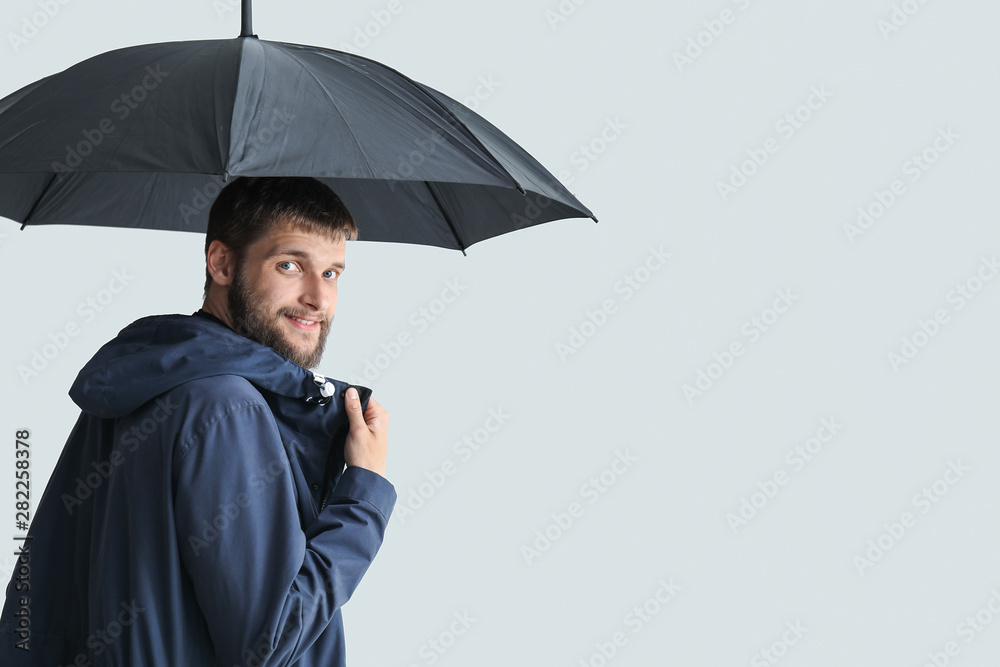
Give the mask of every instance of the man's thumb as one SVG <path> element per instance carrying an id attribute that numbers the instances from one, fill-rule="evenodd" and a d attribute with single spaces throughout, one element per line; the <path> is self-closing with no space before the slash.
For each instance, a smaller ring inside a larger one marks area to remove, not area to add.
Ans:
<path id="1" fill-rule="evenodd" d="M 354 423 L 360 418 L 362 423 L 364 423 L 364 419 L 360 400 L 359 399 L 358 391 L 353 387 L 349 387 L 346 392 L 346 399 L 345 404 L 348 415 L 351 422 Z"/>

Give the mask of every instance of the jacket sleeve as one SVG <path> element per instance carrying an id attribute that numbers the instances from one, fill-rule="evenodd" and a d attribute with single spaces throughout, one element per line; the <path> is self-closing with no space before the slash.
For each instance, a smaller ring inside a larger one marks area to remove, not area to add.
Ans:
<path id="1" fill-rule="evenodd" d="M 266 666 L 290 664 L 309 649 L 357 587 L 381 545 L 396 494 L 391 484 L 379 474 L 357 467 L 346 468 L 327 505 L 305 532 L 301 527 L 289 462 L 270 409 L 261 400 L 230 404 L 179 449 L 180 460 L 175 462 L 175 518 L 182 562 L 192 582 L 220 665 L 260 664 Z"/>

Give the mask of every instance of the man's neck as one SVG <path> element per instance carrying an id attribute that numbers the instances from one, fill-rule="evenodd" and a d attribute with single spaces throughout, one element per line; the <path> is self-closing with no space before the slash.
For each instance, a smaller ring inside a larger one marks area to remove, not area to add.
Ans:
<path id="1" fill-rule="evenodd" d="M 219 323 L 227 327 L 227 328 L 231 328 L 227 323 L 220 318 L 208 311 L 202 308 L 192 314 L 194 315 L 198 315 Z"/>
<path id="2" fill-rule="evenodd" d="M 223 290 L 219 290 L 217 285 L 213 285 L 208 292 L 200 310 L 226 325 L 228 327 L 235 330 L 232 321 L 226 302 L 228 293 Z"/>

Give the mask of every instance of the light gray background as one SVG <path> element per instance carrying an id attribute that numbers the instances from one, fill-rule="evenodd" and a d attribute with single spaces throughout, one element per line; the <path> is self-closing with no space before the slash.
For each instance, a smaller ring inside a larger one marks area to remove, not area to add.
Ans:
<path id="1" fill-rule="evenodd" d="M 997 432 L 999 280 L 977 282 L 1000 252 L 997 213 L 1000 5 L 982 0 L 897 3 L 915 13 L 891 33 L 892 1 L 561 2 L 537 0 L 490 3 L 408 0 L 367 45 L 356 37 L 390 2 L 256 1 L 254 27 L 261 38 L 353 50 L 469 103 L 557 174 L 600 219 L 561 221 L 512 233 L 460 252 L 396 244 L 351 243 L 323 373 L 367 385 L 391 414 L 389 476 L 400 496 L 381 553 L 344 613 L 352 665 L 913 665 L 987 665 L 1000 654 L 1000 601 Z M 77 372 L 100 346 L 137 317 L 198 309 L 203 279 L 203 237 L 194 234 L 60 227 L 27 229 L 0 220 L 0 271 L 4 280 L 0 504 L 13 536 L 13 445 L 15 429 L 31 428 L 34 503 L 79 412 L 66 393 Z M 72 0 L 17 50 L 9 40 L 39 8 L 37 0 L 6 0 L 0 23 L 0 95 L 98 53 L 139 43 L 235 37 L 240 21 L 227 0 Z M 17 370 L 71 321 L 82 329 L 38 376 L 23 382 Z M 717 185 L 771 137 L 779 149 L 724 202 Z M 898 178 L 906 190 L 853 244 L 844 229 Z M 786 454 L 818 434 L 823 418 L 843 426 L 798 471 Z M 732 21 L 682 69 L 674 59 L 726 9 Z M 132 276 L 127 288 L 91 318 L 78 305 L 101 295 L 117 269 Z M 906 364 L 890 362 L 940 308 L 947 319 Z M 915 182 L 905 164 L 950 130 L 951 144 Z M 433 306 L 450 280 L 465 288 L 425 330 L 411 316 Z M 637 459 L 598 495 L 583 489 L 620 455 Z M 717 376 L 704 394 L 689 401 L 683 390 L 702 370 Z M 735 533 L 730 524 L 745 498 L 763 506 Z M 723 373 L 710 365 L 736 340 L 744 350 Z M 559 355 L 573 328 L 592 334 L 575 354 Z M 767 311 L 781 289 L 795 298 L 775 322 Z M 391 359 L 377 356 L 404 331 L 414 341 Z M 806 119 L 791 137 L 775 123 L 796 110 Z M 644 272 L 651 246 L 671 255 L 662 269 Z M 891 547 L 870 567 L 858 562 L 879 540 Z M 753 342 L 744 324 L 766 316 L 773 324 Z M 454 447 L 466 435 L 485 442 L 470 458 Z M 585 323 L 610 298 L 615 310 L 592 330 Z M 627 299 L 619 283 L 627 274 L 647 281 Z M 455 467 L 439 488 L 425 485 L 449 460 Z M 490 409 L 510 416 L 484 439 Z M 680 587 L 669 603 L 655 600 L 663 581 Z M 581 510 L 565 530 L 554 522 L 576 502 Z M 813 89 L 827 91 L 829 99 L 803 111 Z M 957 284 L 980 290 L 959 308 Z M 534 559 L 537 530 L 555 536 Z M 630 613 L 645 604 L 650 613 L 640 625 Z M 383 367 L 362 381 L 366 361 Z"/>

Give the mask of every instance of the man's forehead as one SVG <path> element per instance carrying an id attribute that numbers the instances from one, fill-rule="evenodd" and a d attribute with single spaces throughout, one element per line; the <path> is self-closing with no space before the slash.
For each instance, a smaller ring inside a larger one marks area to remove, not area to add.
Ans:
<path id="1" fill-rule="evenodd" d="M 311 254 L 323 254 L 327 253 L 342 254 L 347 245 L 345 237 L 326 230 L 319 230 L 288 222 L 275 226 L 256 242 L 263 250 L 268 255 L 276 253 L 282 249 L 297 249 L 301 251 L 307 251 Z"/>

